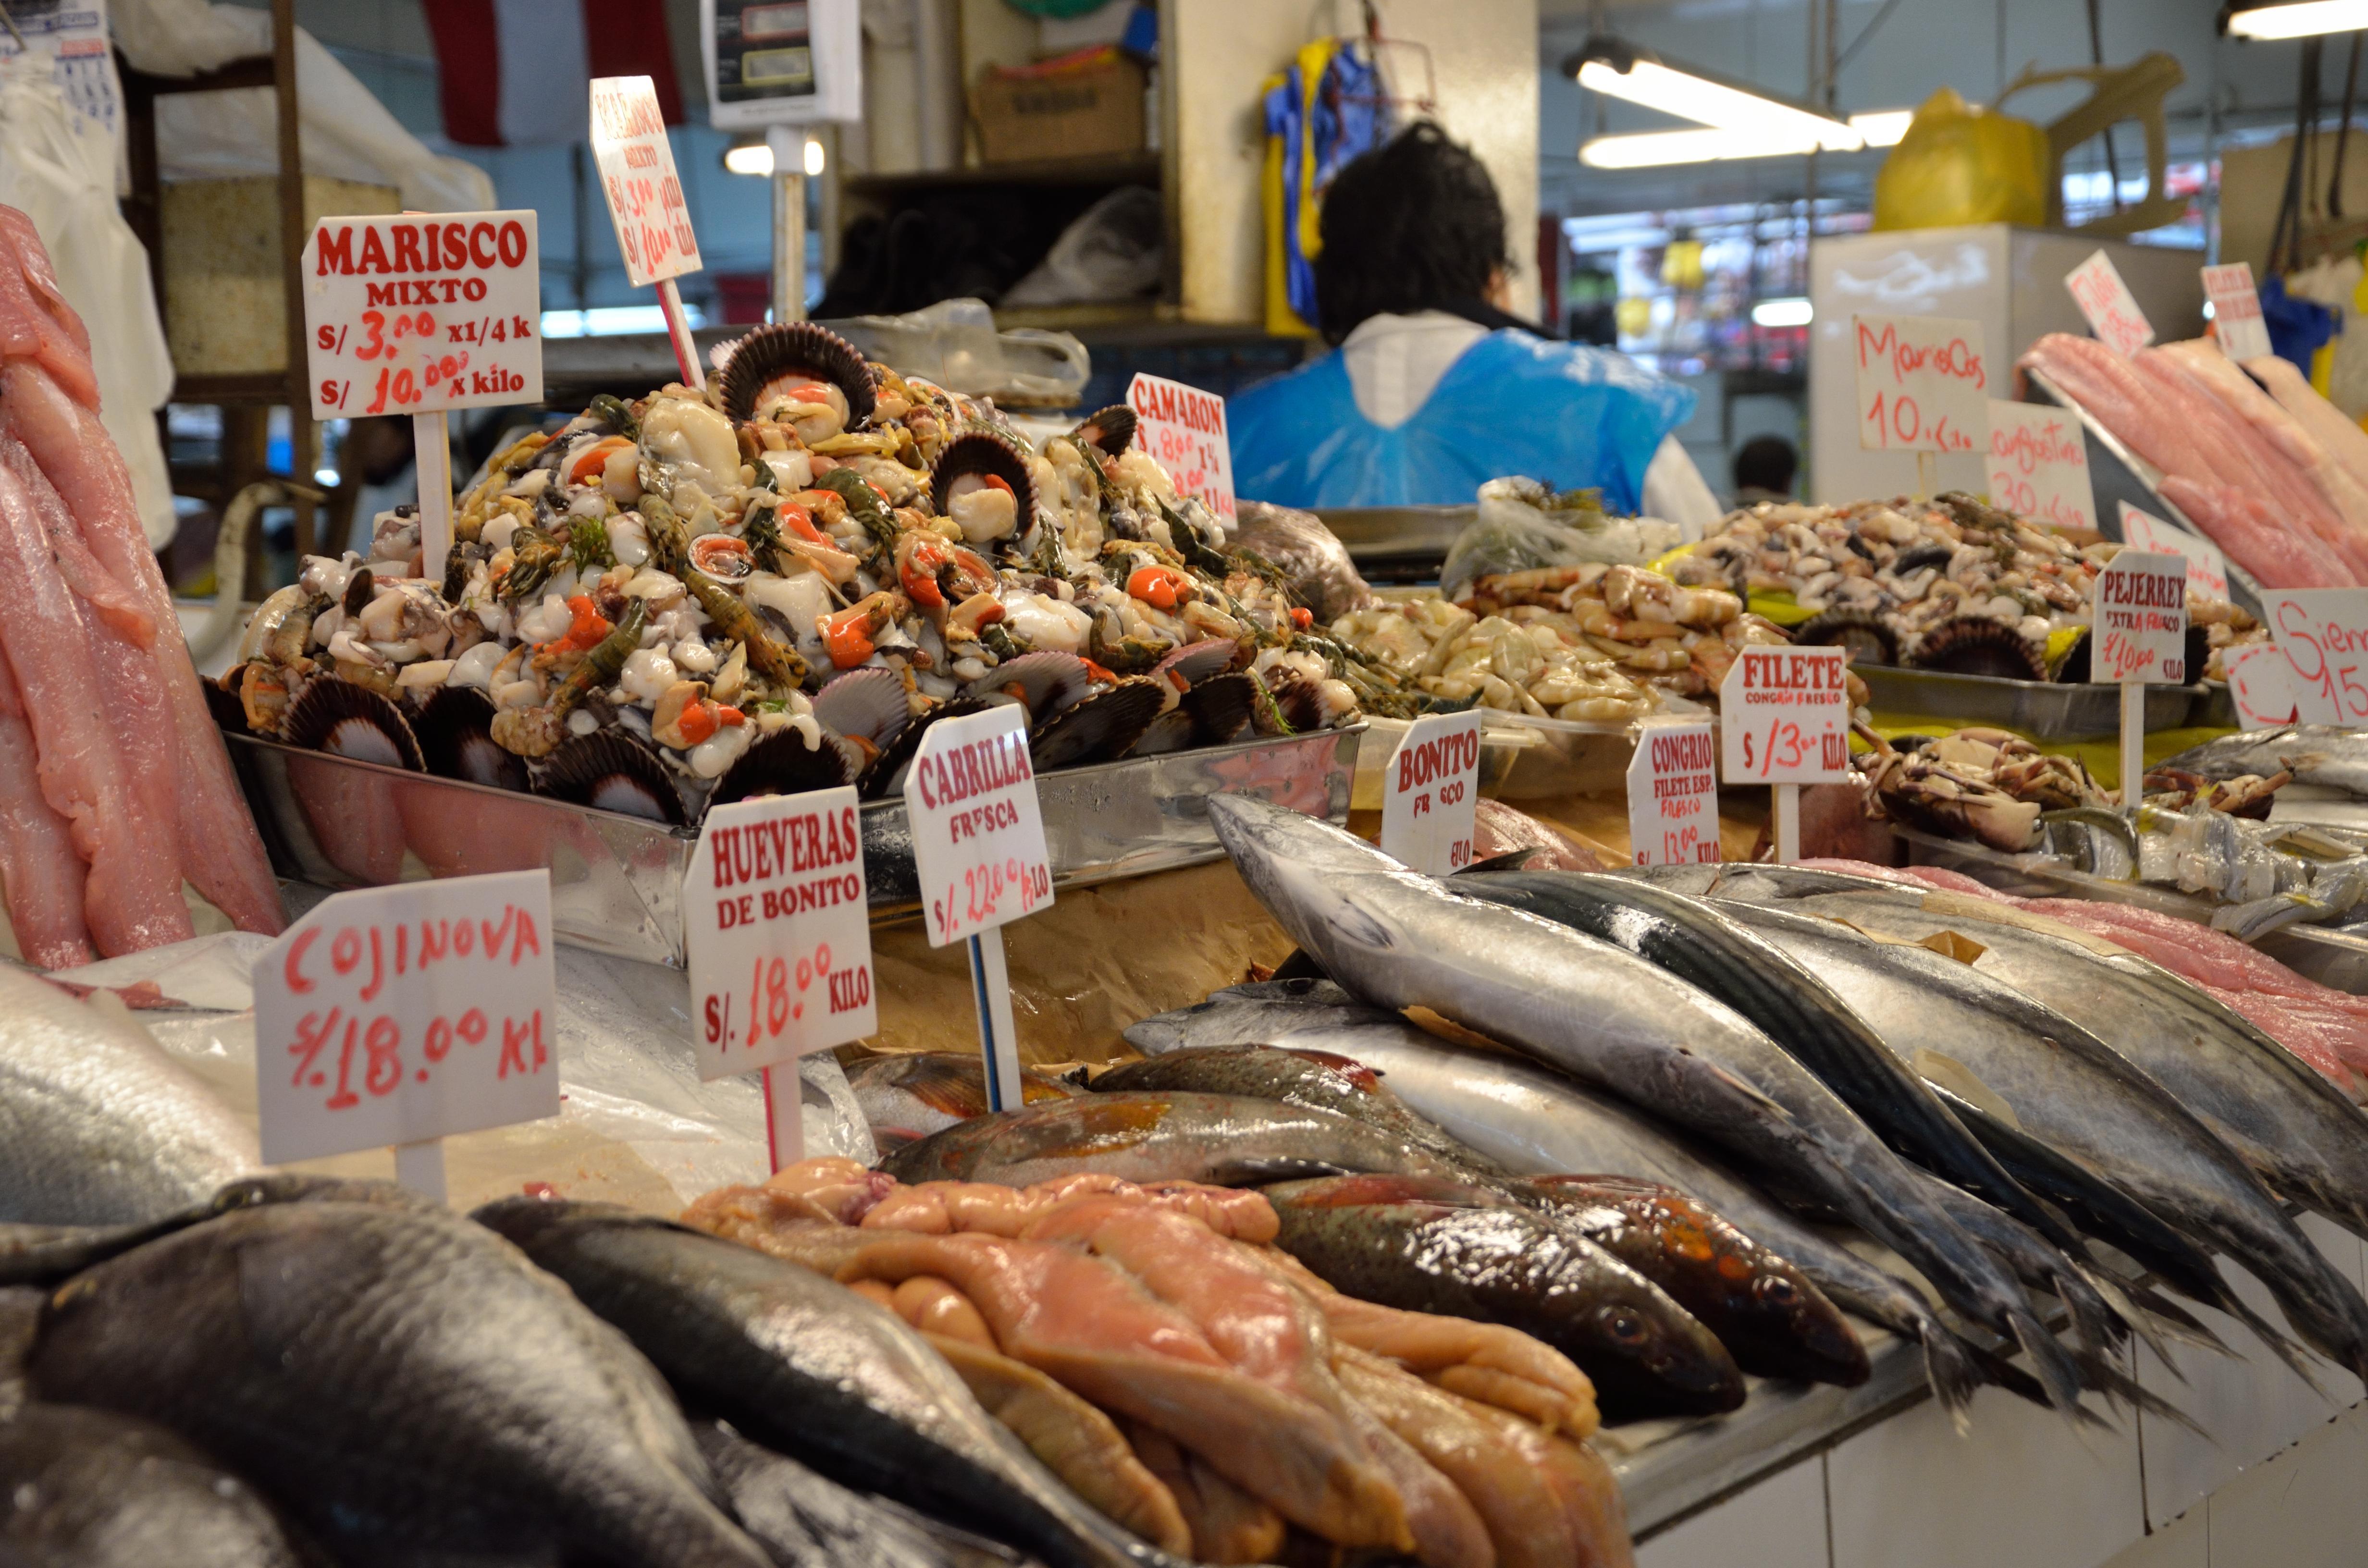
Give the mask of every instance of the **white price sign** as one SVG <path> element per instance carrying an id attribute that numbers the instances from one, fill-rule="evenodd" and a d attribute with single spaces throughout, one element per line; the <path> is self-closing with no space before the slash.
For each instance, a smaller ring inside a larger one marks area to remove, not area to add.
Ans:
<path id="1" fill-rule="evenodd" d="M 1140 372 L 1130 382 L 1126 401 L 1138 418 L 1137 442 L 1170 474 L 1178 494 L 1198 498 L 1216 515 L 1229 522 L 1236 516 L 1224 400 L 1213 393 Z"/>
<path id="2" fill-rule="evenodd" d="M 1636 866 L 1716 863 L 1721 859 L 1715 769 L 1717 741 L 1711 720 L 1677 719 L 1645 722 L 1626 775 L 1631 846 Z"/>
<path id="3" fill-rule="evenodd" d="M 2276 727 L 2298 722 L 2303 694 L 2300 681 L 2284 650 L 2272 642 L 2251 644 L 2224 652 L 2222 661 L 2241 727 L 2249 730 Z"/>
<path id="4" fill-rule="evenodd" d="M 590 139 L 631 283 L 638 288 L 701 269 L 703 265 L 675 164 L 664 119 L 651 78 L 643 76 L 593 78 L 590 85 Z"/>
<path id="5" fill-rule="evenodd" d="M 2207 266 L 2201 268 L 2204 290 L 2213 307 L 2214 329 L 2223 353 L 2230 359 L 2240 363 L 2270 355 L 2272 351 L 2250 266 L 2242 262 L 2221 266 Z"/>
<path id="6" fill-rule="evenodd" d="M 446 409 L 539 403 L 542 397 L 537 213 L 530 210 L 449 214 L 322 218 L 302 256 L 308 359 L 315 419 L 428 413 Z"/>
<path id="7" fill-rule="evenodd" d="M 2186 562 L 2189 590 L 2210 600 L 2226 602 L 2230 599 L 2225 554 L 2209 541 L 2151 516 L 2125 502 L 2120 502 L 2119 510 L 2124 543 L 2134 550 L 2180 555 Z"/>
<path id="8" fill-rule="evenodd" d="M 1415 720 L 1384 770 L 1381 848 L 1413 869 L 1434 875 L 1448 875 L 1473 863 L 1482 714 L 1475 709 L 1458 713 L 1425 715 Z"/>
<path id="9" fill-rule="evenodd" d="M 1852 324 L 1861 448 L 1969 454 L 1978 449 L 1987 428 L 1987 381 L 1982 331 L 1977 321 L 1934 317 L 1853 315 Z"/>
<path id="10" fill-rule="evenodd" d="M 2261 594 L 2263 617 L 2285 659 L 2299 722 L 2368 727 L 2368 589 L 2266 590 Z"/>
<path id="11" fill-rule="evenodd" d="M 1014 704 L 931 724 L 909 767 L 905 790 L 928 938 L 931 946 L 943 946 L 1027 915 L 1053 902 L 1048 858 L 1023 708 Z"/>
<path id="12" fill-rule="evenodd" d="M 2126 358 L 2154 340 L 2156 334 L 2106 253 L 2100 248 L 2066 277 L 2066 287 L 2090 325 L 2096 339 Z"/>
<path id="13" fill-rule="evenodd" d="M 1800 784 L 1840 781 L 1848 775 L 1850 715 L 1843 649 L 1807 645 L 1804 647 L 1747 647 L 1739 651 L 1720 687 L 1722 746 L 1720 774 L 1730 783 Z"/>
<path id="14" fill-rule="evenodd" d="M 415 882 L 335 894 L 318 905 L 259 956 L 254 969 L 262 1157 L 273 1164 L 428 1141 L 450 1134 L 556 1116 L 560 1110 L 548 872 L 537 870 Z"/>
<path id="15" fill-rule="evenodd" d="M 1988 400 L 1987 487 L 1992 503 L 2016 515 L 2068 528 L 2097 529 L 2095 504 L 2083 433 L 2076 419 L 2058 407 Z"/>
<path id="16" fill-rule="evenodd" d="M 709 810 L 684 887 L 684 915 L 700 1072 L 705 1081 L 749 1072 L 865 1037 L 877 1030 L 868 906 L 856 793 L 850 786 L 791 796 L 761 797 Z"/>
<path id="17" fill-rule="evenodd" d="M 2187 562 L 2181 555 L 2125 549 L 2100 570 L 2092 591 L 2092 646 L 2089 683 L 2185 685 Z"/>

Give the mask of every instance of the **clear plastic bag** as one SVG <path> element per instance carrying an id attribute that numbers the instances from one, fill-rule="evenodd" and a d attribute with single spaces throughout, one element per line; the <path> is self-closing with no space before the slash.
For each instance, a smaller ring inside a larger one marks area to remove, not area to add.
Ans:
<path id="1" fill-rule="evenodd" d="M 1377 601 L 1351 559 L 1345 545 L 1312 513 L 1256 502 L 1244 502 L 1238 505 L 1235 528 L 1228 542 L 1230 548 L 1253 551 L 1285 573 L 1295 594 L 1323 626 Z"/>
<path id="2" fill-rule="evenodd" d="M 1092 205 L 1062 233 L 1043 259 L 1003 295 L 1006 307 L 1099 303 L 1133 300 L 1156 291 L 1165 263 L 1164 207 L 1158 193 L 1142 186 L 1121 187 Z"/>
<path id="3" fill-rule="evenodd" d="M 1071 334 L 1026 328 L 997 332 L 990 308 L 981 299 L 962 298 L 941 301 L 920 311 L 892 316 L 861 316 L 829 323 L 870 358 L 959 392 L 1008 403 L 1068 407 L 1081 395 L 1091 368 L 1087 347 Z"/>
<path id="4" fill-rule="evenodd" d="M 1502 573 L 1592 562 L 1635 563 L 1646 559 L 1645 540 L 1634 519 L 1606 517 L 1599 492 L 1591 489 L 1555 493 L 1533 479 L 1508 477 L 1490 480 L 1479 488 L 1478 517 L 1457 536 L 1442 564 L 1440 585 L 1449 600 L 1460 599 L 1477 577 Z"/>

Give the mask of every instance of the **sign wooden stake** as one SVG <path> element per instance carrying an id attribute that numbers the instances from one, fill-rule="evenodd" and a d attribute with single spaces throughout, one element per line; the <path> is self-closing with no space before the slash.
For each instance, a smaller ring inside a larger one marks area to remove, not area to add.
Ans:
<path id="1" fill-rule="evenodd" d="M 1920 449 L 1916 452 L 1917 465 L 1917 491 L 1914 499 L 1920 501 L 1930 500 L 1936 488 L 1936 466 L 1932 451 Z"/>
<path id="2" fill-rule="evenodd" d="M 990 1109 L 1022 1109 L 1024 1096 L 1004 945 L 999 926 L 973 935 L 967 939 Z"/>
<path id="3" fill-rule="evenodd" d="M 2146 682 L 2130 681 L 2121 684 L 2121 713 L 2120 762 L 2123 803 L 2134 806 L 2143 801 L 2144 756 L 2146 727 Z"/>
<path id="4" fill-rule="evenodd" d="M 704 391 L 705 381 L 696 343 L 689 325 L 677 285 L 671 277 L 657 282 L 656 289 L 670 340 L 681 374 L 683 384 L 695 391 Z"/>
<path id="5" fill-rule="evenodd" d="M 413 415 L 424 577 L 440 584 L 452 545 L 452 488 L 448 423 L 444 410 Z"/>
<path id="6" fill-rule="evenodd" d="M 2146 692 L 2148 683 L 2182 684 L 2189 678 L 2184 654 L 2189 565 L 2182 555 L 2124 548 L 2099 573 L 2092 593 L 2091 684 L 2118 684 L 2121 691 L 2120 770 L 2122 804 L 2134 807 L 2143 801 Z"/>
<path id="7" fill-rule="evenodd" d="M 773 1173 L 803 1161 L 803 1079 L 794 1063 L 784 1063 L 780 1071 L 769 1066 L 762 1070 L 760 1085 L 765 1106 L 768 1156 Z"/>
<path id="8" fill-rule="evenodd" d="M 1799 861 L 1801 849 L 1800 841 L 1799 786 L 1794 784 L 1772 785 L 1775 853 L 1778 863 L 1792 864 Z"/>

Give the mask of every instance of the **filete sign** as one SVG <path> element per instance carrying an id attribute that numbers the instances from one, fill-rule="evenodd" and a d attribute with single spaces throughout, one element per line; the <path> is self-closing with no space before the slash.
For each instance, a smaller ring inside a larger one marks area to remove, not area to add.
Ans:
<path id="1" fill-rule="evenodd" d="M 2140 683 L 2175 685 L 2186 684 L 2185 658 L 2187 565 L 2180 555 L 2124 549 L 2100 570 L 2092 591 L 2092 652 L 2089 678 L 2090 684 Z"/>
<path id="2" fill-rule="evenodd" d="M 1475 709 L 1458 713 L 1425 715 L 1412 722 L 1403 741 L 1384 768 L 1381 848 L 1415 870 L 1445 876 L 1471 865 L 1474 856 L 1482 713 Z"/>
<path id="3" fill-rule="evenodd" d="M 2093 487 L 2082 430 L 2077 420 L 2061 408 L 1987 399 L 1989 441 L 1986 468 L 1989 494 L 1994 505 L 2017 515 L 2070 528 L 2097 528 Z"/>
<path id="4" fill-rule="evenodd" d="M 394 1145 L 553 1116 L 560 1112 L 548 871 L 538 870 L 415 882 L 335 894 L 312 910 L 259 956 L 253 969 L 262 1157 L 272 1164 Z"/>
<path id="5" fill-rule="evenodd" d="M 640 288 L 701 269 L 703 265 L 675 164 L 662 112 L 650 77 L 644 75 L 598 78 L 590 81 L 590 138 L 631 284 Z"/>
<path id="6" fill-rule="evenodd" d="M 432 413 L 448 409 L 536 403 L 542 399 L 539 252 L 533 210 L 321 219 L 302 258 L 308 354 L 314 418 Z"/>
<path id="7" fill-rule="evenodd" d="M 1708 719 L 1649 720 L 1642 726 L 1626 776 L 1631 845 L 1634 865 L 1645 866 L 1716 863 L 1722 858 L 1718 825 L 1716 770 L 1717 737 Z"/>
<path id="8" fill-rule="evenodd" d="M 1137 442 L 1170 473 L 1178 494 L 1195 497 L 1228 523 L 1236 517 L 1224 399 L 1201 390 L 1145 373 L 1137 373 L 1129 385 L 1127 402 L 1138 418 Z"/>
<path id="9" fill-rule="evenodd" d="M 932 946 L 943 946 L 1033 913 L 1053 902 L 1048 857 L 1022 706 L 1008 703 L 977 714 L 939 721 L 928 729 L 908 770 L 905 791 L 928 939 Z"/>
<path id="10" fill-rule="evenodd" d="M 696 1045 L 701 1079 L 710 1080 L 753 1071 L 866 1037 L 877 1028 L 866 882 L 855 790 L 844 787 L 791 796 L 759 797 L 709 810 L 684 889 L 684 913 Z"/>
<path id="11" fill-rule="evenodd" d="M 1853 315 L 1852 331 L 1861 448 L 1969 454 L 1980 450 L 1987 431 L 1987 375 L 1980 323 L 1970 320 L 1914 316 Z"/>
<path id="12" fill-rule="evenodd" d="M 1839 781 L 1848 775 L 1850 715 L 1844 651 L 1837 647 L 1747 647 L 1739 651 L 1720 687 L 1722 748 L 1720 774 L 1729 783 L 1804 784 Z"/>

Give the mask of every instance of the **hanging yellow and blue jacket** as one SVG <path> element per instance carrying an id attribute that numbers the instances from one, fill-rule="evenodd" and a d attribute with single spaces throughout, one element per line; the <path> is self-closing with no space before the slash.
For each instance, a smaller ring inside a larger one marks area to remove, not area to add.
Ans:
<path id="1" fill-rule="evenodd" d="M 1328 37 L 1303 47 L 1290 69 L 1268 79 L 1263 87 L 1267 143 L 1263 189 L 1266 229 L 1266 329 L 1274 335 L 1314 336 L 1316 320 L 1314 261 L 1320 250 L 1319 222 L 1321 194 L 1339 169 L 1354 157 L 1386 142 L 1393 127 L 1383 83 L 1368 52 L 1352 40 Z"/>

